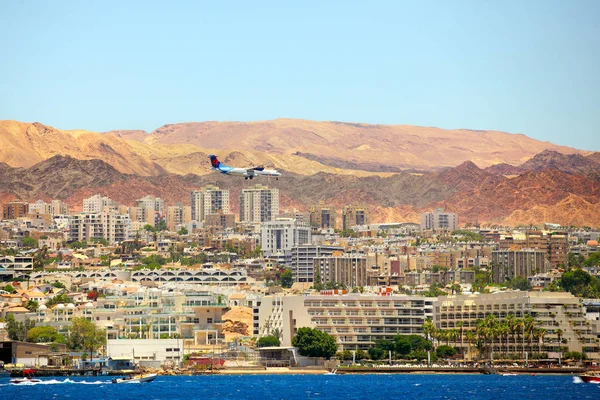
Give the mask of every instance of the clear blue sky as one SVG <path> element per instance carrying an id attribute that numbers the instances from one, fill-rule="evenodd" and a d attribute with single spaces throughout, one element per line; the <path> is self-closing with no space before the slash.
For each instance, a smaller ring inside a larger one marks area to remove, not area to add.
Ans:
<path id="1" fill-rule="evenodd" d="M 32 1 L 0 0 L 0 118 L 42 122 L 59 128 L 104 131 L 114 129 L 143 129 L 149 131 L 167 123 L 212 120 L 252 121 L 283 117 L 376 123 L 501 130 L 584 149 L 600 150 L 600 0 L 394 1 L 113 1 Z"/>

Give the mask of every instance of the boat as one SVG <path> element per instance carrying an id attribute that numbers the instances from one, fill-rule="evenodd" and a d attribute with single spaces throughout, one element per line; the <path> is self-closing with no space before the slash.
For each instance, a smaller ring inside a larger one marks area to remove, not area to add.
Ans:
<path id="1" fill-rule="evenodd" d="M 157 374 L 142 374 L 140 375 L 133 375 L 121 378 L 118 378 L 112 379 L 112 383 L 135 383 L 150 382 L 154 380 L 157 376 Z"/>
<path id="2" fill-rule="evenodd" d="M 19 378 L 15 378 L 10 380 L 10 383 L 15 384 L 22 384 L 37 383 L 41 382 L 41 380 L 33 377 L 36 372 L 37 371 L 34 369 L 24 369 L 23 372 L 23 377 Z"/>
<path id="3" fill-rule="evenodd" d="M 332 370 L 324 374 L 327 375 L 337 375 L 337 369 L 332 369 Z"/>
<path id="4" fill-rule="evenodd" d="M 588 374 L 579 375 L 579 377 L 583 382 L 590 383 L 600 384 L 600 374 Z"/>
<path id="5" fill-rule="evenodd" d="M 504 376 L 517 376 L 517 374 L 515 373 L 510 373 L 506 372 L 508 373 L 502 373 L 499 375 Z"/>

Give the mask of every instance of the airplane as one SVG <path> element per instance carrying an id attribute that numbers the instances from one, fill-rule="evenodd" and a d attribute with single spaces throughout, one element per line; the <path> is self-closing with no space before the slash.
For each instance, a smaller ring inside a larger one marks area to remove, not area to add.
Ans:
<path id="1" fill-rule="evenodd" d="M 246 179 L 253 179 L 254 176 L 265 176 L 270 177 L 272 176 L 278 178 L 282 174 L 276 170 L 269 170 L 262 167 L 237 168 L 224 165 L 218 159 L 216 155 L 209 155 L 211 163 L 213 169 L 225 174 L 237 176 L 242 176 Z"/>

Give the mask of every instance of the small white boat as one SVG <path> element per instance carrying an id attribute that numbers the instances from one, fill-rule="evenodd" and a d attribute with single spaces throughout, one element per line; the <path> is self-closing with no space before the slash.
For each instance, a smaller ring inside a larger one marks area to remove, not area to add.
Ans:
<path id="1" fill-rule="evenodd" d="M 517 376 L 517 374 L 515 373 L 502 373 L 499 375 L 504 376 Z"/>
<path id="2" fill-rule="evenodd" d="M 112 379 L 112 383 L 135 383 L 150 382 L 154 380 L 157 376 L 157 374 L 143 374 L 141 375 L 132 375 L 127 377 L 119 378 Z"/>
<path id="3" fill-rule="evenodd" d="M 24 378 L 19 378 L 11 379 L 10 382 L 12 384 L 22 384 L 37 383 L 41 382 L 41 380 L 30 377 L 22 377 Z"/>

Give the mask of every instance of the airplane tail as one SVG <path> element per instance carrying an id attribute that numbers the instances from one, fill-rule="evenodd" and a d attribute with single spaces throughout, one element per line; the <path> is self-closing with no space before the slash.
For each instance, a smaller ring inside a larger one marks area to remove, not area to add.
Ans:
<path id="1" fill-rule="evenodd" d="M 218 169 L 221 165 L 221 164 L 216 155 L 211 155 L 209 156 L 211 163 L 212 167 Z"/>

